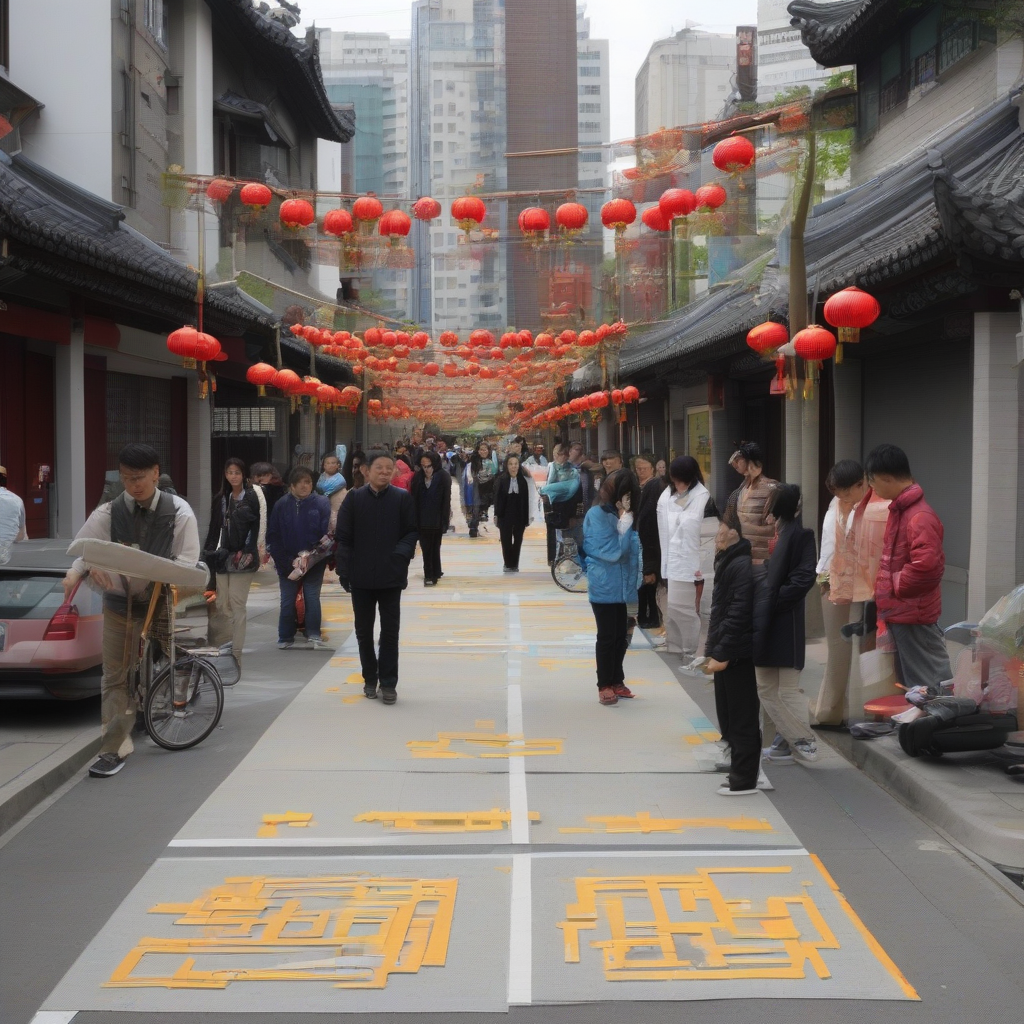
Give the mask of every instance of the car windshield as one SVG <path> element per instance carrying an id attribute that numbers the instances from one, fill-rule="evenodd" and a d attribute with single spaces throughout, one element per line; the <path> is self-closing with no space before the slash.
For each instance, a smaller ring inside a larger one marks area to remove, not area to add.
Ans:
<path id="1" fill-rule="evenodd" d="M 24 574 L 5 574 L 0 579 L 0 619 L 49 619 L 63 602 L 63 591 L 61 579 L 52 575 Z"/>

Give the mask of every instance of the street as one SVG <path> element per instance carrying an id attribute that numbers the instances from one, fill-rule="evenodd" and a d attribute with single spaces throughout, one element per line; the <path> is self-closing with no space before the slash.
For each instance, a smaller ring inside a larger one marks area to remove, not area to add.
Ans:
<path id="1" fill-rule="evenodd" d="M 1018 1022 L 1023 994 L 1024 894 L 968 858 L 825 744 L 812 766 L 768 766 L 773 791 L 732 801 L 718 797 L 713 696 L 706 681 L 682 675 L 637 632 L 625 666 L 636 699 L 601 708 L 594 687 L 593 617 L 585 598 L 556 589 L 545 566 L 542 529 L 528 532 L 520 575 L 502 575 L 495 530 L 473 542 L 461 534 L 443 542 L 444 578 L 436 589 L 424 589 L 417 559 L 404 600 L 399 701 L 393 708 L 363 697 L 347 595 L 325 584 L 325 618 L 334 653 L 276 650 L 276 589 L 254 587 L 243 681 L 229 691 L 220 728 L 199 748 L 171 754 L 144 740 L 120 776 L 105 781 L 78 776 L 32 817 L 0 838 L 0 1018 L 5 1024 L 254 1020 L 313 1023 L 343 1013 L 418 1014 L 428 1022 L 459 1012 L 474 1023 L 504 1013 L 521 1022 L 674 1021 L 695 1000 L 704 1019 L 716 1022 L 830 1021 Z"/>

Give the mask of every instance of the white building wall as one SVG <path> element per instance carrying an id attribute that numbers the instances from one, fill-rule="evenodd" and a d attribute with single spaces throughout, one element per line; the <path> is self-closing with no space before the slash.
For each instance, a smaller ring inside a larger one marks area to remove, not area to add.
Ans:
<path id="1" fill-rule="evenodd" d="M 794 87 L 808 86 L 812 93 L 830 76 L 844 69 L 826 69 L 817 64 L 801 40 L 800 30 L 791 24 L 791 16 L 787 9 L 788 0 L 758 0 L 757 33 L 757 62 L 758 102 L 772 102 L 778 94 Z"/>
<path id="2" fill-rule="evenodd" d="M 110 0 L 9 0 L 10 80 L 45 105 L 39 116 L 21 130 L 24 154 L 44 167 L 108 201 L 112 199 L 112 130 L 111 73 L 112 49 Z"/>
<path id="3" fill-rule="evenodd" d="M 609 41 L 589 38 L 589 19 L 585 17 L 586 5 L 577 7 L 578 141 L 580 152 L 578 178 L 581 187 L 606 184 L 609 153 L 604 147 L 611 141 L 610 114 L 610 94 Z M 588 86 L 597 86 L 600 92 L 595 95 L 584 93 Z"/>

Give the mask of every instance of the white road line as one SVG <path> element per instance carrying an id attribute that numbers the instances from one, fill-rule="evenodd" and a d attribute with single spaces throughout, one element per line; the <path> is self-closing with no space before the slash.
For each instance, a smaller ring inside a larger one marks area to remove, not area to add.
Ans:
<path id="1" fill-rule="evenodd" d="M 525 757 L 509 757 L 510 836 L 513 844 L 528 845 L 530 841 Z M 521 682 L 522 663 L 518 653 L 510 650 L 506 661 L 507 669 L 507 731 L 510 736 L 523 737 L 524 733 Z M 522 636 L 519 600 L 517 594 L 509 594 L 508 625 L 510 643 L 516 644 L 521 642 Z M 518 739 L 515 744 L 521 745 L 524 740 Z"/>
<path id="2" fill-rule="evenodd" d="M 41 1010 L 36 1013 L 30 1024 L 70 1024 L 79 1011 L 75 1010 L 68 1011 L 62 1010 L 57 1011 L 47 1010 Z"/>
<path id="3" fill-rule="evenodd" d="M 517 854 L 512 857 L 510 929 L 508 972 L 508 985 L 507 1000 L 509 1005 L 530 1005 L 532 1001 L 532 873 L 531 855 Z"/>

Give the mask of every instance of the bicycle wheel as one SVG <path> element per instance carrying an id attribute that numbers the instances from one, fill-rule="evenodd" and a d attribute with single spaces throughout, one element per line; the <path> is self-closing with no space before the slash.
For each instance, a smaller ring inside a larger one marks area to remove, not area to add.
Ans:
<path id="1" fill-rule="evenodd" d="M 586 593 L 588 589 L 586 572 L 577 558 L 566 555 L 561 555 L 555 558 L 551 571 L 554 582 L 562 589 L 571 593 Z"/>
<path id="2" fill-rule="evenodd" d="M 156 743 L 168 750 L 182 750 L 196 745 L 208 736 L 220 721 L 224 701 L 223 686 L 218 674 L 212 665 L 200 658 L 183 658 L 178 660 L 173 674 L 167 665 L 155 678 L 147 694 L 144 711 L 146 728 Z"/>

